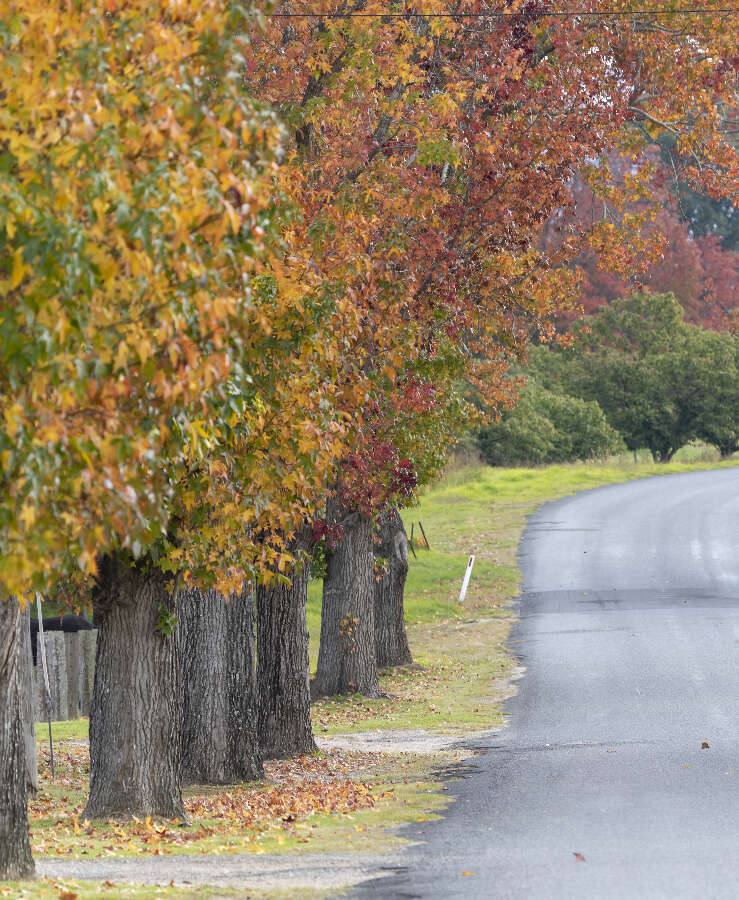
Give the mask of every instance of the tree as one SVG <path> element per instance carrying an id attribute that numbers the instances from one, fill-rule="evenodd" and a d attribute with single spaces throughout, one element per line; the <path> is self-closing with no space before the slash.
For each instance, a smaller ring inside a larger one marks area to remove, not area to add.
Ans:
<path id="1" fill-rule="evenodd" d="M 22 615 L 17 601 L 13 598 L 0 600 L 0 880 L 14 880 L 31 875 L 34 870 L 29 839 L 27 816 L 27 793 L 25 751 L 20 696 L 21 653 L 22 641 L 21 633 Z"/>
<path id="2" fill-rule="evenodd" d="M 182 748 L 182 777 L 185 784 L 230 784 L 256 780 L 264 775 L 259 747 L 256 705 L 254 622 L 255 617 L 253 589 L 249 586 L 228 598 L 213 589 L 203 592 L 195 588 L 186 588 L 180 593 L 177 626 L 180 635 L 183 708 L 180 736 Z"/>
<path id="3" fill-rule="evenodd" d="M 381 571 L 375 575 L 374 597 L 375 651 L 378 668 L 406 665 L 413 663 L 405 627 L 404 602 L 404 589 L 408 568 L 408 541 L 403 522 L 397 509 L 389 508 L 382 513 L 377 523 L 378 537 L 375 547 L 376 560 L 381 564 Z"/>
<path id="4" fill-rule="evenodd" d="M 325 312 L 305 310 L 306 291 L 268 291 L 280 273 L 265 270 L 265 241 L 276 240 L 279 215 L 272 179 L 281 131 L 273 115 L 246 95 L 238 70 L 236 40 L 246 27 L 240 6 L 213 4 L 127 4 L 103 14 L 74 5 L 57 11 L 20 2 L 2 29 L 3 118 L 0 124 L 0 273 L 4 297 L 0 312 L 0 510 L 0 580 L 12 593 L 44 588 L 72 571 L 97 579 L 96 603 L 102 615 L 91 738 L 92 775 L 88 815 L 182 815 L 179 764 L 180 693 L 176 629 L 176 571 L 182 569 L 227 591 L 241 586 L 251 566 L 247 526 L 285 489 L 262 459 L 241 451 L 247 436 L 259 433 L 266 404 L 251 375 L 264 361 L 295 353 L 292 322 L 298 319 L 309 331 Z M 245 483 L 262 501 L 258 507 L 243 492 Z M 20 831 L 0 835 L 3 845 Z M 257 455 L 266 442 L 252 439 Z M 294 466 L 298 483 L 306 466 Z M 307 404 L 317 408 L 320 390 Z"/>
<path id="5" fill-rule="evenodd" d="M 725 453 L 733 452 L 736 435 L 736 336 L 719 334 L 685 323 L 683 310 L 673 295 L 653 295 L 643 294 L 611 304 L 572 326 L 577 339 L 572 347 L 559 351 L 543 351 L 533 356 L 535 371 L 547 385 L 599 403 L 611 425 L 620 433 L 629 449 L 649 448 L 655 460 L 666 462 L 687 442 L 698 436 L 715 444 Z"/>
<path id="6" fill-rule="evenodd" d="M 542 387 L 530 377 L 514 409 L 503 412 L 500 421 L 480 428 L 476 435 L 482 458 L 490 465 L 540 464 L 589 459 L 607 455 L 623 446 L 617 432 L 610 426 L 597 402 L 584 400 Z"/>
<path id="7" fill-rule="evenodd" d="M 90 791 L 84 814 L 87 819 L 114 817 L 153 816 L 184 821 L 186 817 L 181 795 L 180 731 L 182 712 L 179 645 L 175 638 L 177 594 L 162 571 L 144 562 L 127 564 L 114 556 L 101 561 L 95 606 L 98 629 L 93 697 L 90 712 Z M 142 702 L 136 695 L 138 688 L 144 685 L 157 696 L 155 702 Z"/>
<path id="8" fill-rule="evenodd" d="M 326 520 L 340 535 L 334 548 L 329 551 L 324 580 L 319 653 L 314 690 L 319 696 L 346 693 L 361 693 L 369 697 L 380 697 L 375 649 L 373 590 L 374 566 L 371 518 L 366 512 L 348 505 L 340 487 L 327 503 Z"/>
<path id="9" fill-rule="evenodd" d="M 275 571 L 271 582 L 264 578 L 257 586 L 257 642 L 258 736 L 264 758 L 278 758 L 306 754 L 315 750 L 310 714 L 309 662 L 309 637 L 306 624 L 307 591 L 310 569 L 310 559 L 315 539 L 312 528 L 304 523 L 297 531 L 288 549 L 294 562 L 286 577 Z"/>

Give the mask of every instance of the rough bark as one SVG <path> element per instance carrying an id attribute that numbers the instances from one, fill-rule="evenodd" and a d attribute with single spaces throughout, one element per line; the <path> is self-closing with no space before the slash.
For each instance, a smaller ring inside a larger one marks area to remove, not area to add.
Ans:
<path id="1" fill-rule="evenodd" d="M 21 713 L 22 640 L 21 625 L 27 626 L 16 600 L 12 598 L 8 600 L 0 599 L 0 880 L 15 880 L 31 876 L 35 870 L 30 848 L 27 810 L 26 757 L 24 735 L 24 724 Z"/>
<path id="2" fill-rule="evenodd" d="M 183 699 L 182 742 L 182 775 L 184 783 L 213 784 L 232 784 L 262 778 L 263 772 L 257 739 L 254 658 L 254 606 L 251 591 L 228 599 L 213 590 L 188 589 L 180 593 L 180 613 L 178 621 L 181 643 Z"/>
<path id="3" fill-rule="evenodd" d="M 156 567 L 143 563 L 132 565 L 107 556 L 101 562 L 98 588 L 95 593 L 96 618 L 99 623 L 90 724 L 90 794 L 83 817 L 88 819 L 146 817 L 186 820 L 181 791 L 180 725 L 182 705 L 177 627 L 168 628 L 167 615 L 177 615 L 177 597 L 171 581 Z"/>
<path id="4" fill-rule="evenodd" d="M 374 565 L 371 520 L 360 511 L 345 509 L 339 495 L 328 500 L 327 507 L 327 522 L 343 524 L 343 536 L 336 547 L 329 549 L 326 575 L 324 579 L 320 645 L 316 676 L 313 686 L 313 695 L 320 696 L 359 693 L 369 697 L 380 697 L 375 650 L 374 601 Z"/>
<path id="5" fill-rule="evenodd" d="M 408 542 L 402 519 L 395 508 L 383 512 L 379 522 L 379 542 L 375 546 L 375 554 L 385 560 L 387 568 L 382 577 L 374 583 L 375 644 L 377 664 L 379 668 L 412 664 L 412 658 L 406 633 L 403 598 L 408 566 Z"/>
<path id="6" fill-rule="evenodd" d="M 676 451 L 675 449 L 668 447 L 661 447 L 663 448 L 652 449 L 651 451 L 653 462 L 662 464 L 671 461 Z"/>
<path id="7" fill-rule="evenodd" d="M 300 530 L 289 548 L 291 555 L 302 561 L 289 575 L 292 581 L 288 584 L 257 585 L 257 669 L 259 740 L 264 758 L 284 758 L 313 752 L 316 748 L 311 727 L 310 706 L 308 631 L 306 621 L 307 592 L 310 564 L 307 555 L 311 546 L 311 529 L 306 526 Z"/>
<path id="8" fill-rule="evenodd" d="M 24 730 L 26 777 L 27 791 L 35 797 L 38 789 L 38 772 L 35 727 L 34 693 L 35 689 L 30 632 L 30 605 L 27 603 L 21 618 L 20 632 L 21 642 L 20 653 L 21 671 L 20 684 L 21 714 Z"/>

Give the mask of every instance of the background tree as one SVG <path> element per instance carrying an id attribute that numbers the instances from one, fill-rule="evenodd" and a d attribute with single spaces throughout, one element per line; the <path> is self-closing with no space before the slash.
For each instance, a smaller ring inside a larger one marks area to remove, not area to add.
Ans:
<path id="1" fill-rule="evenodd" d="M 643 295 L 613 303 L 572 326 L 576 340 L 572 346 L 561 350 L 542 350 L 531 356 L 534 370 L 547 387 L 598 402 L 610 424 L 617 430 L 630 450 L 648 447 L 656 461 L 667 462 L 682 445 L 698 436 L 716 445 L 723 454 L 734 451 L 736 426 L 736 336 L 716 333 L 684 322 L 684 311 L 673 295 Z"/>
<path id="2" fill-rule="evenodd" d="M 683 371 L 695 373 L 691 384 L 696 412 L 696 437 L 717 448 L 723 460 L 739 450 L 739 335 L 726 333 L 717 334 L 691 328 L 684 352 Z"/>
<path id="3" fill-rule="evenodd" d="M 650 252 L 645 252 L 642 262 L 626 275 L 610 270 L 608 258 L 597 255 L 592 248 L 586 246 L 573 263 L 580 277 L 579 300 L 585 313 L 592 313 L 599 307 L 619 299 L 642 287 L 654 293 L 674 293 L 683 307 L 690 322 L 719 330 L 727 329 L 732 313 L 739 309 L 739 298 L 735 286 L 739 278 L 739 254 L 730 239 L 722 242 L 720 235 L 732 220 L 729 211 L 733 209 L 727 199 L 716 201 L 694 192 L 690 193 L 702 209 L 700 227 L 682 216 L 688 209 L 679 205 L 669 189 L 670 182 L 654 187 L 654 197 L 659 203 L 651 222 L 645 225 L 645 232 L 652 236 L 654 243 Z M 573 186 L 574 205 L 570 217 L 584 228 L 605 216 L 611 221 L 621 222 L 623 211 L 612 204 L 596 198 L 588 186 L 578 179 Z M 543 241 L 556 243 L 564 214 L 556 214 L 547 225 Z M 646 208 L 647 200 L 641 199 L 626 204 L 624 209 L 632 214 Z M 613 163 L 615 170 L 628 171 L 630 161 L 622 159 Z M 561 316 L 562 323 L 570 323 L 576 316 L 578 311 L 572 310 Z M 711 210 L 715 214 L 714 223 L 716 230 L 712 233 L 709 222 Z"/>
<path id="4" fill-rule="evenodd" d="M 596 401 L 588 401 L 544 388 L 533 379 L 529 379 L 513 409 L 504 411 L 500 421 L 480 428 L 477 433 L 477 442 L 483 459 L 490 465 L 545 464 L 602 457 L 621 448 L 623 444 L 617 431 L 609 425 L 603 412 Z"/>

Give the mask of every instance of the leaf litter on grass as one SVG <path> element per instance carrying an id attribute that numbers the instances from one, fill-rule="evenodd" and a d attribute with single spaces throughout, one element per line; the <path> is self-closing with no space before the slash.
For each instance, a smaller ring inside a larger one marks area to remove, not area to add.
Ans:
<path id="1" fill-rule="evenodd" d="M 185 809 L 193 825 L 185 826 L 176 820 L 162 821 L 146 820 L 90 822 L 81 818 L 85 805 L 89 767 L 88 747 L 82 742 L 64 742 L 55 749 L 56 777 L 49 778 L 48 749 L 39 749 L 40 793 L 28 802 L 33 853 L 45 855 L 95 857 L 140 854 L 162 855 L 177 852 L 216 853 L 259 848 L 259 838 L 268 833 L 276 834 L 278 843 L 289 836 L 304 842 L 311 840 L 311 817 L 322 815 L 347 816 L 360 810 L 373 808 L 379 800 L 393 800 L 393 792 L 366 777 L 386 760 L 383 754 L 332 750 L 326 754 L 265 762 L 266 782 L 227 787 L 194 786 L 185 792 Z"/>

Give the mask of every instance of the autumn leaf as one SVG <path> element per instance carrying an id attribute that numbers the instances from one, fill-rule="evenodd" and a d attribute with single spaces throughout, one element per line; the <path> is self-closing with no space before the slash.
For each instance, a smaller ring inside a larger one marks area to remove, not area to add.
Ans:
<path id="1" fill-rule="evenodd" d="M 584 855 L 579 852 L 573 852 L 573 856 L 574 856 L 576 861 L 580 862 L 584 862 L 586 861 Z"/>

